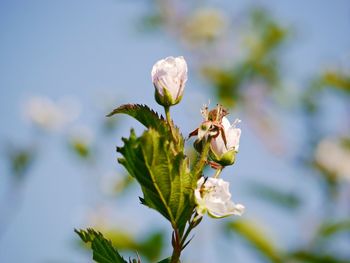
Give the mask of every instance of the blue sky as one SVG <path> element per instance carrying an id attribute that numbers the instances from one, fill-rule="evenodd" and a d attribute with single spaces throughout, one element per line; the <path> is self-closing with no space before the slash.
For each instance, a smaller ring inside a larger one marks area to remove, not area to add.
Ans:
<path id="1" fill-rule="evenodd" d="M 95 116 L 90 107 L 101 94 L 109 94 L 118 98 L 118 103 L 127 102 L 147 103 L 158 109 L 153 99 L 153 88 L 150 82 L 150 69 L 157 59 L 170 55 L 181 55 L 184 51 L 168 37 L 161 34 L 143 35 L 137 32 L 136 23 L 146 7 L 146 1 L 78 0 L 45 1 L 1 0 L 0 6 L 0 86 L 2 93 L 0 97 L 0 116 L 3 123 L 0 127 L 0 142 L 16 140 L 25 142 L 33 134 L 21 117 L 21 105 L 28 96 L 41 94 L 56 98 L 69 95 L 79 98 L 83 105 L 82 113 L 84 122 L 93 124 Z M 72 165 L 59 139 L 47 135 L 41 143 L 48 150 L 32 171 L 23 188 L 23 201 L 17 215 L 4 236 L 0 237 L 0 257 L 2 262 L 83 262 L 84 258 L 72 246 L 73 228 L 78 221 L 74 219 L 78 210 L 91 204 L 87 199 L 83 173 Z M 268 7 L 277 18 L 295 29 L 295 36 L 284 59 L 285 77 L 295 81 L 303 81 L 323 67 L 337 63 L 350 53 L 350 1 L 275 1 L 211 1 L 212 5 L 223 7 L 229 13 L 234 13 L 249 5 L 258 4 Z M 298 186 L 287 177 L 300 171 L 269 153 L 251 131 L 246 130 L 241 145 L 240 160 L 233 169 L 235 174 L 248 176 L 257 172 L 255 166 L 264 171 L 262 179 L 272 178 L 278 183 L 292 182 L 290 189 Z M 261 215 L 262 221 L 276 220 L 275 216 L 279 217 L 280 230 L 291 222 L 286 216 L 277 212 L 272 215 L 263 212 L 264 208 L 256 204 L 251 200 L 243 200 L 248 208 L 248 215 Z M 178 106 L 174 111 L 175 120 L 184 125 L 187 131 L 191 129 L 186 110 Z M 189 76 L 188 89 L 194 89 L 188 93 L 200 94 L 200 81 Z M 106 150 L 107 162 L 115 160 L 114 145 L 121 142 L 115 138 Z M 0 161 L 0 198 L 5 191 L 7 179 L 2 175 L 7 172 Z M 138 209 L 125 209 L 122 215 L 117 216 L 121 222 L 127 222 L 128 217 L 137 213 Z M 254 257 L 238 252 L 238 257 L 254 263 Z M 212 252 L 201 262 L 211 262 L 218 256 Z M 214 228 L 203 232 L 198 239 L 210 236 Z M 121 128 L 120 133 L 126 136 L 130 126 Z M 295 125 L 292 120 L 288 119 L 281 126 Z M 147 223 L 159 217 L 147 214 Z M 239 200 L 241 190 L 233 186 L 236 191 L 235 196 Z M 206 102 L 209 95 L 204 93 L 202 102 Z M 213 222 L 206 220 L 205 225 L 213 227 Z M 184 104 L 192 104 L 185 96 Z M 115 204 L 123 207 L 123 199 Z M 237 176 L 234 180 L 239 184 L 241 179 Z M 130 203 L 138 206 L 136 198 Z M 204 242 L 205 246 L 211 246 L 210 242 Z M 193 247 L 198 248 L 197 242 Z M 286 136 L 293 136 L 292 132 Z"/>

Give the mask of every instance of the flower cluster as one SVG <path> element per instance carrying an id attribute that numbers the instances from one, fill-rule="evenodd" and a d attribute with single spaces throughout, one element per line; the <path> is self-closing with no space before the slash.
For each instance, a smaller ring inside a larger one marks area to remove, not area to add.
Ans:
<path id="1" fill-rule="evenodd" d="M 220 105 L 209 111 L 207 105 L 202 109 L 203 121 L 189 136 L 197 136 L 194 146 L 198 153 L 197 159 L 192 163 L 185 150 L 185 139 L 179 129 L 171 118 L 170 107 L 177 104 L 181 101 L 187 80 L 187 63 L 183 57 L 168 57 L 155 63 L 151 72 L 152 80 L 155 90 L 155 101 L 164 107 L 165 118 L 147 105 L 135 104 L 127 104 L 121 105 L 108 114 L 108 117 L 118 114 L 127 114 L 141 123 L 146 128 L 140 136 L 132 128 L 128 138 L 122 138 L 123 145 L 115 149 L 122 155 L 117 161 L 125 167 L 129 175 L 136 179 L 141 188 L 143 195 L 140 199 L 142 204 L 157 211 L 170 223 L 173 230 L 171 241 L 173 252 L 171 257 L 161 262 L 179 263 L 181 254 L 190 242 L 189 235 L 200 223 L 205 213 L 214 218 L 220 218 L 232 215 L 242 215 L 245 206 L 232 202 L 228 183 L 219 177 L 222 170 L 227 166 L 234 164 L 239 145 L 241 130 L 235 126 L 240 122 L 237 118 L 231 125 L 226 117 L 229 112 Z M 76 231 L 84 242 L 92 242 L 92 249 L 97 250 L 92 237 L 104 238 L 101 234 L 91 229 Z M 210 165 L 215 171 L 214 176 L 208 178 L 203 176 L 205 168 Z M 80 147 L 81 154 L 89 155 L 84 149 Z M 131 262 L 140 262 L 140 259 L 136 259 Z M 110 245 L 106 241 L 104 245 Z M 122 257 L 117 253 L 118 258 Z M 109 249 L 104 247 L 104 251 Z"/>
<path id="2" fill-rule="evenodd" d="M 231 125 L 226 116 L 229 113 L 220 104 L 214 109 L 210 111 L 206 105 L 201 111 L 204 120 L 199 127 L 190 134 L 190 136 L 197 136 L 194 146 L 200 154 L 207 155 L 210 159 L 209 163 L 216 171 L 215 176 L 211 178 L 200 177 L 197 183 L 197 187 L 195 190 L 196 210 L 198 215 L 201 216 L 206 212 L 212 217 L 219 218 L 231 215 L 241 215 L 244 210 L 244 206 L 239 204 L 234 204 L 231 200 L 231 195 L 229 191 L 229 183 L 219 178 L 220 173 L 225 166 L 234 164 L 237 151 L 238 153 L 241 130 L 235 126 L 241 121 L 237 118 Z M 169 57 L 160 60 L 153 66 L 151 74 L 153 83 L 155 88 L 155 97 L 157 102 L 167 108 L 180 102 L 181 100 L 187 79 L 187 64 L 183 57 Z"/>
<path id="3" fill-rule="evenodd" d="M 206 211 L 211 216 L 217 218 L 225 217 L 231 215 L 241 215 L 244 211 L 244 206 L 240 204 L 234 204 L 231 200 L 231 195 L 229 191 L 229 183 L 219 178 L 221 172 L 224 167 L 234 164 L 236 155 L 238 153 L 241 130 L 235 126 L 241 121 L 237 118 L 231 125 L 226 116 L 229 112 L 220 105 L 210 111 L 206 105 L 201 110 L 204 120 L 197 129 L 190 133 L 190 137 L 197 135 L 197 139 L 194 144 L 195 148 L 201 153 L 205 152 L 206 145 L 209 152 L 210 161 L 208 161 L 212 168 L 217 169 L 213 178 L 206 178 L 202 177 L 198 180 L 195 192 L 195 197 L 197 205 L 197 211 L 198 215 L 203 215 Z"/>

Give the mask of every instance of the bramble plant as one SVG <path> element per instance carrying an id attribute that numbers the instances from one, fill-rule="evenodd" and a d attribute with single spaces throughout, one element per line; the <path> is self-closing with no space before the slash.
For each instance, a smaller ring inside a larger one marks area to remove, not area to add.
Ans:
<path id="1" fill-rule="evenodd" d="M 169 221 L 173 229 L 171 241 L 173 252 L 170 257 L 159 262 L 179 263 L 182 252 L 192 239 L 188 237 L 192 230 L 199 225 L 205 213 L 214 218 L 220 218 L 232 215 L 241 215 L 245 209 L 243 205 L 232 202 L 229 190 L 229 183 L 220 178 L 221 171 L 227 166 L 234 164 L 238 150 L 241 130 L 235 126 L 241 121 L 237 120 L 231 125 L 226 117 L 227 111 L 220 105 L 209 111 L 207 105 L 201 110 L 204 120 L 197 129 L 190 133 L 189 137 L 196 136 L 194 146 L 199 155 L 197 159 L 192 165 L 185 153 L 184 138 L 173 122 L 170 115 L 170 107 L 181 102 L 187 77 L 187 64 L 183 57 L 168 57 L 157 62 L 152 68 L 152 79 L 155 89 L 155 100 L 165 109 L 165 118 L 152 110 L 147 105 L 131 104 L 123 105 L 113 110 L 108 117 L 118 114 L 125 114 L 130 115 L 146 127 L 142 135 L 138 137 L 132 129 L 129 138 L 123 138 L 124 145 L 116 150 L 123 156 L 117 161 L 124 166 L 130 175 L 134 177 L 140 185 L 143 193 L 141 203 L 157 211 Z M 92 229 L 75 231 L 83 241 L 91 244 L 94 260 L 100 263 L 127 262 L 102 234 Z M 215 170 L 214 175 L 208 178 L 203 176 L 204 168 L 209 165 Z M 141 258 L 128 260 L 133 263 L 141 262 Z"/>

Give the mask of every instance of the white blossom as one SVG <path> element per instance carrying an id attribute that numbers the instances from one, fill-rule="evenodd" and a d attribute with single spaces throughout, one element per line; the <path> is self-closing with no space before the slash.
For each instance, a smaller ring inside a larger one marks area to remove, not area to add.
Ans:
<path id="1" fill-rule="evenodd" d="M 319 143 L 316 149 L 315 156 L 315 160 L 318 165 L 327 171 L 339 177 L 345 178 L 350 181 L 350 150 L 343 145 L 339 139 L 330 138 L 326 138 Z"/>
<path id="2" fill-rule="evenodd" d="M 68 123 L 72 122 L 79 116 L 80 110 L 80 104 L 73 99 L 67 98 L 61 99 L 60 101 L 56 102 L 51 99 L 47 97 L 41 96 L 35 96 L 29 98 L 25 103 L 23 108 L 24 116 L 32 123 L 42 129 L 50 131 L 56 131 L 61 129 Z"/>
<path id="3" fill-rule="evenodd" d="M 152 74 L 152 79 L 155 89 L 155 95 L 156 101 L 160 104 L 164 106 L 170 106 L 179 103 L 182 97 L 186 81 L 187 81 L 187 64 L 184 58 L 182 56 L 178 57 L 168 57 L 157 62 L 155 64 L 152 69 L 151 76 Z"/>
<path id="4" fill-rule="evenodd" d="M 209 43 L 213 41 L 218 39 L 219 37 L 224 36 L 228 28 L 228 20 L 224 13 L 222 13 L 219 9 L 209 8 L 200 8 L 188 17 L 187 21 L 185 21 L 183 31 L 183 35 L 185 39 L 188 43 L 192 45 Z"/>
<path id="5" fill-rule="evenodd" d="M 69 138 L 74 141 L 79 141 L 84 143 L 85 144 L 90 144 L 94 141 L 95 137 L 94 131 L 88 126 L 84 124 L 79 124 L 81 123 L 73 125 L 69 131 Z"/>
<path id="6" fill-rule="evenodd" d="M 226 117 L 222 117 L 222 123 L 223 129 L 218 136 L 211 139 L 211 157 L 215 161 L 224 165 L 231 165 L 234 161 L 236 152 L 238 152 L 241 132 L 241 129 L 235 127 L 241 121 L 237 118 L 231 126 L 229 121 Z"/>
<path id="7" fill-rule="evenodd" d="M 220 178 L 210 178 L 206 179 L 203 177 L 198 180 L 197 185 L 195 192 L 195 198 L 197 205 L 196 210 L 199 216 L 203 216 L 207 212 L 211 216 L 215 218 L 220 218 L 232 215 L 242 215 L 245 209 L 243 205 L 239 204 L 235 204 L 231 199 L 231 195 L 229 191 L 229 183 Z"/>

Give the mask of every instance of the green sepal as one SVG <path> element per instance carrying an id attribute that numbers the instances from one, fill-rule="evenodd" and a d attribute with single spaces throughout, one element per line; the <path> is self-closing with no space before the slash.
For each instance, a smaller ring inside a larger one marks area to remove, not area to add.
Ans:
<path id="1" fill-rule="evenodd" d="M 224 154 L 220 156 L 218 156 L 214 153 L 211 149 L 209 154 L 211 159 L 215 162 L 223 166 L 228 166 L 234 164 L 236 155 L 237 153 L 238 152 L 233 149 L 229 151 L 228 151 Z"/>
<path id="2" fill-rule="evenodd" d="M 168 90 L 168 89 L 164 87 L 163 90 L 163 95 L 159 93 L 158 89 L 155 86 L 155 99 L 157 103 L 165 107 L 169 107 L 177 104 L 181 101 L 182 97 L 183 96 L 180 96 L 176 99 L 172 97 L 172 96 Z"/>
<path id="3" fill-rule="evenodd" d="M 200 153 L 203 151 L 205 140 L 202 140 L 196 139 L 193 144 L 194 147 L 197 152 Z"/>

